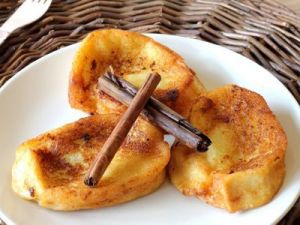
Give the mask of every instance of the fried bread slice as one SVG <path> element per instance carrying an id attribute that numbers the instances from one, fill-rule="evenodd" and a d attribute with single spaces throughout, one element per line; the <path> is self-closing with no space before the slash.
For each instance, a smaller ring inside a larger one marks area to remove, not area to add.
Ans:
<path id="1" fill-rule="evenodd" d="M 167 143 L 163 141 L 163 134 L 154 126 L 147 121 L 139 118 L 135 123 L 98 185 L 94 188 L 87 187 L 83 182 L 85 174 L 89 166 L 115 126 L 119 118 L 119 114 L 111 114 L 107 115 L 96 115 L 81 119 L 75 122 L 41 135 L 37 137 L 25 142 L 17 149 L 16 156 L 12 171 L 12 186 L 14 191 L 23 198 L 38 202 L 41 206 L 57 210 L 74 210 L 101 207 L 113 205 L 131 200 L 155 191 L 164 181 L 165 177 L 165 168 L 168 163 L 170 155 Z"/>
<path id="2" fill-rule="evenodd" d="M 92 32 L 83 40 L 74 58 L 69 83 L 69 100 L 71 107 L 91 113 L 96 113 L 123 112 L 125 108 L 122 104 L 103 93 L 99 93 L 97 89 L 97 79 L 108 70 L 109 66 L 113 67 L 115 74 L 122 77 L 136 86 L 140 87 L 151 72 L 156 72 L 160 74 L 162 79 L 159 85 L 155 91 L 154 96 L 185 117 L 190 110 L 191 102 L 205 90 L 202 84 L 193 71 L 185 64 L 183 58 L 168 48 L 160 44 L 148 37 L 138 33 L 114 29 L 105 29 Z"/>
<path id="3" fill-rule="evenodd" d="M 246 89 L 233 85 L 229 85 L 210 92 L 206 95 L 198 98 L 193 107 L 190 116 L 190 122 L 211 138 L 212 144 L 206 153 L 198 153 L 180 144 L 173 147 L 169 169 L 170 178 L 172 182 L 183 194 L 188 195 L 196 196 L 214 206 L 226 209 L 231 212 L 249 209 L 263 205 L 270 201 L 279 189 L 284 179 L 285 169 L 284 158 L 287 145 L 287 138 L 281 126 L 269 108 L 263 97 Z"/>

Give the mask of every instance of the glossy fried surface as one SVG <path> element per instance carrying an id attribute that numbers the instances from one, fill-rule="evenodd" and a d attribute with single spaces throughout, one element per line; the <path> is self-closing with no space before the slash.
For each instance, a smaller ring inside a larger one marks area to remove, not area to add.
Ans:
<path id="1" fill-rule="evenodd" d="M 191 103 L 200 93 L 204 92 L 204 87 L 191 69 L 186 66 L 183 59 L 176 53 L 164 46 L 156 42 L 152 39 L 138 33 L 114 29 L 105 29 L 92 32 L 84 39 L 74 59 L 69 84 L 69 101 L 72 107 L 88 112 L 106 113 L 113 112 L 124 112 L 124 106 L 112 98 L 103 93 L 99 93 L 96 86 L 98 78 L 106 71 L 110 65 L 114 68 L 115 74 L 122 77 L 136 86 L 140 87 L 151 72 L 156 72 L 160 74 L 162 79 L 158 87 L 154 93 L 154 96 L 164 103 L 183 115 L 186 116 L 190 109 Z"/>
<path id="2" fill-rule="evenodd" d="M 282 184 L 285 172 L 284 156 L 287 146 L 287 138 L 281 126 L 271 111 L 263 98 L 259 95 L 246 89 L 233 85 L 229 85 L 210 92 L 204 96 L 199 97 L 193 107 L 190 116 L 190 122 L 211 138 L 212 144 L 206 153 L 198 153 L 178 143 L 173 149 L 169 171 L 172 183 L 185 195 L 194 195 L 217 207 L 224 208 L 231 212 L 243 210 L 260 206 L 270 201 L 277 192 Z"/>
<path id="3" fill-rule="evenodd" d="M 41 135 L 23 143 L 17 150 L 16 157 L 12 172 L 12 185 L 13 189 L 17 194 L 26 199 L 37 201 L 41 206 L 58 210 L 72 210 L 101 207 L 112 205 L 131 200 L 147 194 L 156 190 L 165 178 L 165 167 L 169 160 L 169 147 L 163 140 L 163 134 L 155 127 L 148 122 L 140 118 L 136 122 L 99 183 L 95 188 L 89 188 L 83 184 L 84 176 L 89 166 L 117 123 L 120 115 L 114 114 L 105 115 L 96 115 L 81 119 L 77 121 Z"/>

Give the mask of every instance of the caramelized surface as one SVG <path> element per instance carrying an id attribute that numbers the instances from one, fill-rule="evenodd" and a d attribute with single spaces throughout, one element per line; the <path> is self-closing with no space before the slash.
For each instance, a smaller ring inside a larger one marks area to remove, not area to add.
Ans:
<path id="1" fill-rule="evenodd" d="M 142 85 L 148 75 L 152 72 L 156 72 L 160 74 L 162 79 L 154 94 L 156 98 L 168 105 L 178 112 L 186 116 L 190 109 L 191 103 L 200 93 L 204 92 L 204 88 L 199 80 L 191 69 L 187 67 L 181 57 L 171 50 L 154 41 L 150 38 L 137 33 L 113 29 L 107 29 L 91 32 L 83 41 L 74 59 L 70 78 L 69 91 L 69 100 L 72 107 L 89 112 L 107 113 L 110 112 L 122 112 L 125 108 L 120 103 L 103 93 L 99 93 L 96 87 L 98 78 L 107 70 L 110 65 L 113 66 L 115 73 L 138 87 Z"/>
<path id="2" fill-rule="evenodd" d="M 172 150 L 172 157 L 170 165 L 170 174 L 173 184 L 182 192 L 187 195 L 195 195 L 209 203 L 215 206 L 227 209 L 232 212 L 242 210 L 259 206 L 266 203 L 271 200 L 280 187 L 284 176 L 284 156 L 287 145 L 287 140 L 284 131 L 270 110 L 262 97 L 255 93 L 240 87 L 233 85 L 229 85 L 210 92 L 205 95 L 198 98 L 191 111 L 190 118 L 191 123 L 211 138 L 212 144 L 207 152 L 203 154 L 198 153 L 178 143 Z"/>
<path id="3" fill-rule="evenodd" d="M 149 193 L 153 191 L 164 181 L 165 175 L 165 167 L 169 160 L 169 147 L 163 140 L 163 135 L 158 129 L 143 119 L 139 119 L 135 124 L 96 188 L 89 188 L 83 184 L 84 175 L 92 161 L 114 128 L 119 118 L 118 114 L 110 114 L 108 115 L 97 115 L 88 117 L 41 135 L 22 144 L 18 149 L 16 155 L 16 160 L 13 167 L 13 179 L 12 184 L 14 191 L 24 198 L 37 201 L 40 205 L 54 209 L 61 210 L 72 210 L 105 206 L 112 205 L 133 199 Z"/>

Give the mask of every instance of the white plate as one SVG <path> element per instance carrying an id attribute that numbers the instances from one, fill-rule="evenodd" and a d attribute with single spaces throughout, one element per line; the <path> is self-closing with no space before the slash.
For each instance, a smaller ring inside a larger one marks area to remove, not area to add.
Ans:
<path id="1" fill-rule="evenodd" d="M 288 90 L 267 71 L 253 62 L 233 52 L 218 46 L 197 40 L 174 36 L 160 35 L 149 35 L 158 41 L 168 46 L 184 57 L 187 64 L 199 74 L 206 87 L 210 89 L 230 83 L 234 83 L 257 92 L 264 96 L 269 105 L 280 121 L 288 135 L 289 145 L 286 156 L 287 174 L 283 185 L 279 192 L 270 203 L 262 207 L 241 213 L 230 214 L 224 210 L 212 207 L 193 197 L 185 197 L 167 182 L 156 192 L 140 199 L 113 207 L 73 212 L 58 212 L 42 208 L 35 203 L 23 200 L 15 195 L 11 189 L 11 168 L 14 158 L 16 148 L 22 141 L 76 119 L 85 115 L 70 108 L 67 97 L 68 77 L 74 53 L 78 47 L 77 44 L 59 50 L 36 61 L 21 71 L 0 90 L 0 153 L 1 157 L 0 172 L 0 216 L 9 224 L 51 225 L 60 224 L 84 225 L 89 224 L 127 224 L 131 225 L 154 224 L 191 225 L 195 224 L 216 225 L 225 224 L 262 225 L 273 224 L 286 214 L 299 195 L 300 187 L 300 111 L 299 106 Z"/>

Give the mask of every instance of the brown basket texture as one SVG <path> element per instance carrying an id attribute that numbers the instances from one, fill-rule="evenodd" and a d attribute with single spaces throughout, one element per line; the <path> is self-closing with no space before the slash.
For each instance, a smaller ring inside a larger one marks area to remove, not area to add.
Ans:
<path id="1" fill-rule="evenodd" d="M 79 41 L 90 31 L 107 27 L 117 27 L 123 29 L 135 31 L 173 34 L 205 40 L 226 47 L 247 57 L 266 68 L 286 86 L 300 103 L 300 16 L 275 1 L 269 0 L 155 0 L 113 0 L 109 1 L 99 0 L 54 0 L 49 10 L 38 22 L 16 31 L 9 38 L 0 48 L 0 87 L 18 71 L 31 62 L 52 51 Z M 2 24 L 20 3 L 12 0 L 0 0 L 0 24 Z M 300 216 L 300 204 L 298 203 L 280 223 L 288 225 L 300 223 L 296 221 Z"/>
<path id="2" fill-rule="evenodd" d="M 194 1 L 174 0 L 158 0 L 154 1 L 142 0 L 120 1 L 62 0 L 54 0 L 50 9 L 42 19 L 38 22 L 19 30 L 12 35 L 0 49 L 0 86 L 24 66 L 44 55 L 63 46 L 69 45 L 80 40 L 89 32 L 96 29 L 107 27 L 115 27 L 142 32 L 150 32 L 174 34 L 201 39 L 218 44 L 242 54 L 260 64 L 273 73 L 279 80 L 285 84 L 300 103 L 300 17 L 285 7 L 271 0 L 198 0 Z M 16 6 L 16 1 L 2 0 L 0 4 L 0 23 L 6 20 Z"/>

